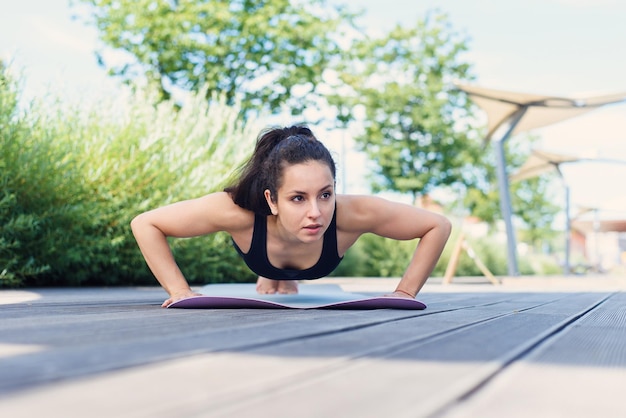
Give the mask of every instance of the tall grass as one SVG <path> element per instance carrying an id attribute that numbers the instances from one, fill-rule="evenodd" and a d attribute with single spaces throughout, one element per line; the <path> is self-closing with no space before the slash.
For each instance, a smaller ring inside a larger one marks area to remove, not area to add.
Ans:
<path id="1" fill-rule="evenodd" d="M 112 100 L 69 106 L 56 101 L 42 100 L 20 106 L 18 83 L 3 68 L 0 83 L 0 238 L 0 286 L 39 285 L 90 285 L 153 284 L 154 280 L 145 265 L 128 227 L 130 220 L 140 212 L 175 201 L 196 197 L 222 188 L 233 172 L 250 155 L 259 126 L 255 121 L 242 122 L 239 107 L 230 107 L 217 98 L 209 104 L 204 98 L 204 92 L 191 96 L 182 108 L 172 101 L 153 105 L 155 97 L 150 92 L 137 92 Z M 173 251 L 191 282 L 249 280 L 251 275 L 232 249 L 228 238 L 220 234 L 209 237 L 172 241 Z"/>

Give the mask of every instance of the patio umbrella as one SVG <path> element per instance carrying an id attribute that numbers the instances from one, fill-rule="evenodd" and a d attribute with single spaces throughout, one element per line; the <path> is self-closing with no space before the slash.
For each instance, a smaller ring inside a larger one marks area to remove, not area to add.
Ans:
<path id="1" fill-rule="evenodd" d="M 528 158 L 518 170 L 518 171 L 510 176 L 510 181 L 518 181 L 534 177 L 553 171 L 560 172 L 559 166 L 564 163 L 572 163 L 584 159 L 579 157 L 552 152 L 534 149 Z"/>
<path id="2" fill-rule="evenodd" d="M 456 86 L 467 93 L 474 103 L 486 112 L 488 119 L 488 133 L 485 140 L 489 141 L 497 130 L 508 123 L 514 115 L 522 110 L 524 114 L 511 130 L 510 135 L 516 134 L 547 126 L 591 111 L 606 105 L 626 101 L 626 92 L 616 94 L 588 97 L 572 97 L 572 98 L 497 90 L 457 83 Z"/>

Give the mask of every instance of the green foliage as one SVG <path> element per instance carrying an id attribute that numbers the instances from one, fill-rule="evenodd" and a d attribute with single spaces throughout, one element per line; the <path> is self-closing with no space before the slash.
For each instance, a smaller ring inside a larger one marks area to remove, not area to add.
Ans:
<path id="1" fill-rule="evenodd" d="M 536 246 L 546 240 L 555 238 L 554 223 L 554 218 L 561 208 L 554 203 L 554 195 L 551 189 L 553 177 L 548 175 L 544 175 L 510 183 L 511 204 L 514 216 L 521 221 L 522 228 L 520 236 L 524 236 L 529 243 Z M 482 161 L 484 178 L 467 191 L 462 200 L 464 205 L 471 214 L 490 224 L 494 224 L 501 216 L 499 186 L 496 173 L 496 165 L 493 152 L 485 152 Z M 505 145 L 508 173 L 515 173 L 527 159 L 531 149 L 537 138 L 532 136 L 524 135 L 508 141 Z"/>
<path id="2" fill-rule="evenodd" d="M 163 98 L 168 98 L 174 90 L 198 91 L 206 85 L 208 95 L 220 94 L 226 97 L 229 105 L 240 99 L 244 109 L 289 110 L 297 114 L 313 103 L 316 87 L 322 81 L 322 74 L 338 51 L 339 25 L 350 21 L 352 16 L 339 7 L 329 7 L 325 0 L 298 2 L 287 0 L 182 0 L 173 2 L 168 0 L 75 0 L 91 6 L 88 23 L 96 27 L 104 46 L 126 53 L 129 61 L 119 65 L 109 65 L 101 55 L 100 61 L 113 75 L 135 82 L 144 75 L 150 83 L 160 88 Z"/>
<path id="3" fill-rule="evenodd" d="M 544 241 L 552 239 L 556 237 L 557 232 L 554 227 L 555 216 L 562 209 L 554 203 L 554 196 L 550 189 L 550 178 L 546 175 L 525 180 L 519 184 L 512 187 L 512 193 L 514 196 L 512 204 L 514 214 L 523 221 L 524 229 L 525 241 L 538 248 Z"/>
<path id="4" fill-rule="evenodd" d="M 487 268 L 491 273 L 497 276 L 507 275 L 507 266 L 506 255 L 503 244 L 496 242 L 491 238 L 484 239 L 469 239 L 468 244 L 475 254 L 475 255 Z M 476 264 L 476 263 L 465 250 L 461 254 L 456 272 L 456 276 L 482 276 L 483 274 Z"/>
<path id="5" fill-rule="evenodd" d="M 461 92 L 454 87 L 453 80 L 471 80 L 470 65 L 462 61 L 461 56 L 466 49 L 466 41 L 453 31 L 446 15 L 431 13 L 411 28 L 397 27 L 383 37 L 358 39 L 351 48 L 353 55 L 338 76 L 351 88 L 351 94 L 341 93 L 330 97 L 330 102 L 344 113 L 350 107 L 364 108 L 363 133 L 355 138 L 360 147 L 375 164 L 372 184 L 375 191 L 387 190 L 416 195 L 427 194 L 437 187 L 463 182 L 466 171 L 472 171 L 480 149 L 471 136 L 475 133 L 468 123 L 470 106 Z"/>
<path id="6" fill-rule="evenodd" d="M 508 276 L 508 269 L 506 247 L 502 241 L 497 239 L 493 235 L 481 238 L 466 238 L 468 244 L 475 254 L 475 255 L 487 268 L 495 276 Z M 538 274 L 543 275 L 560 273 L 561 271 L 556 260 L 539 254 L 530 253 L 519 257 L 519 270 L 521 275 L 529 275 Z M 465 250 L 461 254 L 455 276 L 483 276 L 483 274 L 477 266 L 475 261 L 468 255 Z M 445 257 L 442 257 L 442 261 L 447 265 L 454 244 L 458 238 L 458 234 L 455 233 L 456 236 L 450 239 Z"/>
<path id="7" fill-rule="evenodd" d="M 165 101 L 154 107 L 151 95 L 136 93 L 113 102 L 101 102 L 98 106 L 64 107 L 56 102 L 52 107 L 33 102 L 27 109 L 19 110 L 16 86 L 3 75 L 0 120 L 0 141 L 3 151 L 0 161 L 2 189 L 0 196 L 0 276 L 2 286 L 29 285 L 88 285 L 153 284 L 154 280 L 146 267 L 129 228 L 130 220 L 140 212 L 175 201 L 196 197 L 222 188 L 235 168 L 247 158 L 253 147 L 258 127 L 251 122 L 245 124 L 239 120 L 239 108 L 228 106 L 217 97 L 208 104 L 204 92 L 192 96 L 181 111 L 174 102 Z M 228 239 L 219 235 L 173 243 L 174 251 L 181 259 L 181 266 L 192 283 L 203 283 L 209 280 L 250 280 L 250 274 L 232 248 Z"/>
<path id="8" fill-rule="evenodd" d="M 555 197 L 553 189 L 556 172 L 526 179 L 521 181 L 511 182 L 512 208 L 515 216 L 522 221 L 527 242 L 538 248 L 543 241 L 555 239 L 554 221 L 556 215 L 563 207 L 555 203 Z M 506 151 L 511 174 L 515 172 L 524 164 L 531 152 L 532 145 L 536 142 L 536 138 L 532 136 L 523 136 L 509 141 Z"/>
<path id="9" fill-rule="evenodd" d="M 336 277 L 343 276 L 386 277 L 401 277 L 411 261 L 419 240 L 397 241 L 370 234 L 360 237 L 353 247 L 348 250 L 342 262 L 332 275 Z M 431 276 L 442 276 L 447 262 L 443 255 Z"/>
<path id="10" fill-rule="evenodd" d="M 351 46 L 349 59 L 339 66 L 337 93 L 329 96 L 329 101 L 336 109 L 339 126 L 347 127 L 355 119 L 355 109 L 363 109 L 362 133 L 355 138 L 359 147 L 373 161 L 371 183 L 374 191 L 391 191 L 410 194 L 414 198 L 431 193 L 435 189 L 446 188 L 460 197 L 457 202 L 463 203 L 462 210 L 491 224 L 501 218 L 499 189 L 495 169 L 495 157 L 492 147 L 484 148 L 481 130 L 475 126 L 477 119 L 474 114 L 477 110 L 462 92 L 454 87 L 453 81 L 467 81 L 472 79 L 470 65 L 461 59 L 467 48 L 467 41 L 453 29 L 446 15 L 432 11 L 410 28 L 398 26 L 382 37 L 357 39 Z M 514 214 L 523 222 L 534 244 L 551 236 L 552 222 L 558 207 L 551 203 L 548 191 L 549 179 L 542 177 L 511 184 Z M 521 165 L 528 154 L 533 138 L 507 142 L 507 164 L 511 172 Z"/>
<path id="11" fill-rule="evenodd" d="M 413 255 L 418 241 L 398 241 L 387 239 L 374 235 L 368 234 L 361 238 L 364 253 L 368 255 L 362 266 L 366 269 L 365 276 L 396 277 L 402 276 L 408 265 Z"/>
<path id="12" fill-rule="evenodd" d="M 332 276 L 339 277 L 359 276 L 368 277 L 401 277 L 409 263 L 411 259 L 419 240 L 405 241 L 396 241 L 369 234 L 360 238 L 354 246 L 348 250 L 342 262 Z M 478 258 L 482 261 L 492 274 L 505 277 L 508 273 L 506 247 L 493 237 L 478 238 L 468 239 L 468 243 Z M 561 273 L 561 269 L 554 258 L 545 255 L 532 253 L 521 256 L 519 265 L 520 273 L 526 275 L 538 274 L 545 275 Z M 459 234 L 458 228 L 454 230 L 439 260 L 430 277 L 443 277 Z M 484 276 L 474 261 L 464 250 L 460 256 L 455 276 Z"/>
<path id="13" fill-rule="evenodd" d="M 25 277 L 42 274 L 48 270 L 47 255 L 42 253 L 42 249 L 47 245 L 49 227 L 55 224 L 69 225 L 70 221 L 66 215 L 72 208 L 66 206 L 59 195 L 70 192 L 69 181 L 71 174 L 63 173 L 71 165 L 66 159 L 62 149 L 56 148 L 49 143 L 46 132 L 32 127 L 34 123 L 47 124 L 45 119 L 34 121 L 28 118 L 18 105 L 19 95 L 17 82 L 12 78 L 7 68 L 2 66 L 0 73 L 0 146 L 2 150 L 0 160 L 0 287 L 19 285 Z M 53 170 L 57 170 L 64 175 L 53 178 L 48 174 Z M 61 247 L 51 246 L 50 254 L 53 258 Z"/>

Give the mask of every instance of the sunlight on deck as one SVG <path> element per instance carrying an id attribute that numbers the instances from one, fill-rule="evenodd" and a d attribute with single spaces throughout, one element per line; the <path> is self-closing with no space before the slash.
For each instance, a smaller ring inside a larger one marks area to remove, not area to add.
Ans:
<path id="1" fill-rule="evenodd" d="M 28 302 L 36 300 L 41 299 L 41 295 L 34 292 L 29 291 L 9 290 L 5 290 L 0 293 L 0 305 L 14 304 Z"/>

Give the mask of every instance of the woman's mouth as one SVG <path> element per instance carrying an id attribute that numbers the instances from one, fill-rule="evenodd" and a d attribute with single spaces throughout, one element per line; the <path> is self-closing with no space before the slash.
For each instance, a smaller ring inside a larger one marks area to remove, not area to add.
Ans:
<path id="1" fill-rule="evenodd" d="M 318 224 L 311 224 L 313 225 L 308 225 L 304 227 L 305 230 L 311 234 L 316 234 L 322 229 L 322 225 Z"/>

